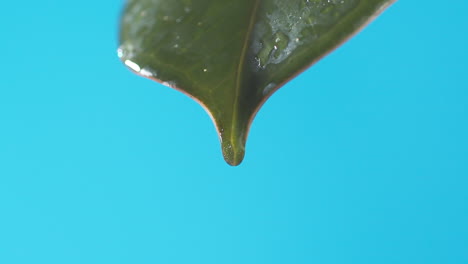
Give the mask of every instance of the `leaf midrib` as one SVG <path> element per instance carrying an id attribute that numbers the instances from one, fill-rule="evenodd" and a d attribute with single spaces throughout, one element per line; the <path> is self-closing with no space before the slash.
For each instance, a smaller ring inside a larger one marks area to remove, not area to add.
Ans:
<path id="1" fill-rule="evenodd" d="M 237 119 L 239 104 L 238 105 L 239 98 L 239 94 L 241 89 L 242 83 L 242 72 L 243 74 L 242 67 L 244 66 L 247 55 L 248 49 L 250 45 L 250 37 L 256 20 L 258 7 L 259 7 L 262 0 L 255 0 L 254 7 L 253 7 L 249 23 L 248 28 L 245 35 L 241 53 L 240 56 L 236 74 L 235 85 L 234 109 L 233 110 L 231 122 L 231 136 L 230 134 L 231 143 L 234 142 L 234 134 L 233 132 L 237 124 Z"/>

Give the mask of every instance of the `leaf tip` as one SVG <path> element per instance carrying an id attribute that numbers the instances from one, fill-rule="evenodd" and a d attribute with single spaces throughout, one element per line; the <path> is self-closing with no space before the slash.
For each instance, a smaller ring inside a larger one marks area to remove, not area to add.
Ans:
<path id="1" fill-rule="evenodd" d="M 223 140 L 221 146 L 222 144 L 222 150 L 224 158 L 227 163 L 232 166 L 237 166 L 243 161 L 245 153 L 245 144 L 238 142 L 234 142 L 226 140 Z"/>

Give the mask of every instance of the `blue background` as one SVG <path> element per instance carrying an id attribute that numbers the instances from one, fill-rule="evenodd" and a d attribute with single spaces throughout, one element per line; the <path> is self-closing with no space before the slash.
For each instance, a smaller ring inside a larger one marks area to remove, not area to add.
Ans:
<path id="1" fill-rule="evenodd" d="M 3 2 L 0 28 L 0 262 L 5 264 L 142 263 L 183 264 L 364 263 L 437 263 L 468 264 L 468 38 L 466 14 L 468 2 L 400 1 L 352 40 L 278 91 L 260 111 L 252 127 L 245 162 L 238 167 L 230 167 L 223 161 L 216 133 L 207 114 L 192 100 L 180 93 L 130 73 L 116 57 L 118 17 L 123 3 L 109 0 L 93 1 L 25 0 Z"/>

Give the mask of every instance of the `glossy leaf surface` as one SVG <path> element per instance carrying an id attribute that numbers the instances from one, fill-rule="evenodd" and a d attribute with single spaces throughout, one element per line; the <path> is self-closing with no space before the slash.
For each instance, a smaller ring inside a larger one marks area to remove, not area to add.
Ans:
<path id="1" fill-rule="evenodd" d="M 225 160 L 232 165 L 238 165 L 243 159 L 246 140 L 250 125 L 256 113 L 268 97 L 282 85 L 340 44 L 374 18 L 395 0 L 134 0 L 129 0 L 123 14 L 121 28 L 121 42 L 118 52 L 121 59 L 127 66 L 140 75 L 157 81 L 188 94 L 202 105 L 212 117 L 219 135 Z"/>

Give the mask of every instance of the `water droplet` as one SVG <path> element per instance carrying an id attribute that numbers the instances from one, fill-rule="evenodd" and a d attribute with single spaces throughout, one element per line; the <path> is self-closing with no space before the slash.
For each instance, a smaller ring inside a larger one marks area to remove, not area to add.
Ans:
<path id="1" fill-rule="evenodd" d="M 282 32 L 277 32 L 275 35 L 275 41 L 274 50 L 272 53 L 274 60 L 278 60 L 281 58 L 281 60 L 289 54 L 284 54 L 287 47 L 288 47 L 289 43 L 289 39 L 287 35 Z M 278 62 L 274 62 L 277 63 L 281 61 L 279 61 Z"/>
<path id="2" fill-rule="evenodd" d="M 272 45 L 271 41 L 269 41 L 265 40 L 261 42 L 261 48 L 257 54 L 257 55 L 255 58 L 256 64 L 261 68 L 265 68 L 266 66 L 269 62 L 270 56 L 274 47 L 274 45 Z"/>
<path id="3" fill-rule="evenodd" d="M 117 50 L 117 54 L 119 58 L 122 58 L 124 54 L 124 53 L 123 49 L 119 47 Z"/>
<path id="4" fill-rule="evenodd" d="M 162 82 L 162 85 L 169 86 L 167 87 L 175 88 L 176 86 L 175 82 L 168 81 L 166 82 Z"/>
<path id="5" fill-rule="evenodd" d="M 260 58 L 256 56 L 254 59 L 255 61 L 256 66 L 260 68 L 262 67 Z"/>
<path id="6" fill-rule="evenodd" d="M 269 83 L 263 90 L 263 94 L 264 96 L 270 93 L 276 86 L 276 84 L 274 83 Z"/>
<path id="7" fill-rule="evenodd" d="M 126 65 L 130 68 L 136 72 L 140 72 L 141 69 L 139 65 L 134 62 L 130 60 L 125 60 L 124 64 L 125 62 L 125 66 Z"/>
<path id="8" fill-rule="evenodd" d="M 145 77 L 153 77 L 157 76 L 155 72 L 154 74 L 150 69 L 146 68 L 142 68 L 139 73 L 141 73 L 139 74 Z"/>

